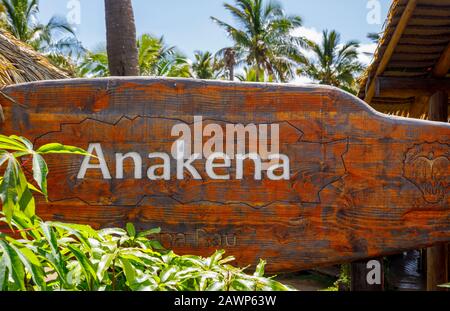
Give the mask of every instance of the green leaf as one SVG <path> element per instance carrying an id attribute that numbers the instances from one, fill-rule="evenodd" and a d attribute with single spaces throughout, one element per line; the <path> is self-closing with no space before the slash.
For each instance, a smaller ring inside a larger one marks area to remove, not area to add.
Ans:
<path id="1" fill-rule="evenodd" d="M 235 278 L 231 283 L 232 288 L 238 291 L 253 291 L 255 286 L 255 284 L 254 282 L 250 280 L 246 280 L 241 278 Z"/>
<path id="2" fill-rule="evenodd" d="M 254 276 L 259 277 L 263 277 L 265 272 L 264 267 L 265 269 L 266 261 L 260 259 L 259 263 L 256 268 L 254 275 Z"/>
<path id="3" fill-rule="evenodd" d="M 140 232 L 136 235 L 139 237 L 144 237 L 157 234 L 161 233 L 161 228 L 154 228 L 152 229 Z"/>
<path id="4" fill-rule="evenodd" d="M 131 223 L 127 223 L 126 226 L 127 232 L 130 237 L 133 238 L 136 236 L 136 231 L 134 225 Z"/>
<path id="5" fill-rule="evenodd" d="M 60 143 L 51 143 L 42 146 L 35 152 L 42 154 L 74 154 L 88 156 L 92 156 L 83 149 L 77 147 L 59 144 Z"/>
<path id="6" fill-rule="evenodd" d="M 40 225 L 44 236 L 47 242 L 50 247 L 51 253 L 50 260 L 57 271 L 62 280 L 65 280 L 67 270 L 60 251 L 59 251 L 57 238 L 55 233 L 51 227 L 45 222 L 41 222 Z"/>
<path id="7" fill-rule="evenodd" d="M 215 281 L 204 290 L 206 291 L 223 291 L 225 286 L 225 282 L 223 281 Z"/>
<path id="8" fill-rule="evenodd" d="M 112 264 L 116 256 L 116 254 L 114 253 L 110 253 L 103 255 L 99 263 L 98 262 L 97 272 L 96 272 L 98 280 L 101 282 L 104 280 L 105 276 L 105 274 L 108 270 Z"/>
<path id="9" fill-rule="evenodd" d="M 1 257 L 0 255 L 0 291 L 4 291 L 7 290 L 8 277 L 7 270 L 6 255 L 2 255 Z"/>
<path id="10" fill-rule="evenodd" d="M 18 183 L 18 170 L 19 170 L 17 162 L 15 159 L 10 157 L 8 163 L 8 165 L 5 171 L 0 187 L 0 195 L 2 202 L 3 211 L 5 215 L 7 222 L 10 224 L 13 216 L 16 203 L 17 203 L 18 191 L 17 187 Z"/>
<path id="11" fill-rule="evenodd" d="M 3 150 L 1 150 L 0 153 L 0 167 L 6 162 L 10 159 L 11 155 L 12 154 Z"/>
<path id="12" fill-rule="evenodd" d="M 33 191 L 43 195 L 44 193 L 40 190 L 37 188 L 32 184 L 28 182 L 28 188 Z"/>
<path id="13" fill-rule="evenodd" d="M 27 149 L 28 150 L 32 151 L 33 149 L 33 144 L 27 139 L 21 136 L 11 135 L 9 138 L 17 142 L 19 142 L 19 144 L 23 144 Z"/>
<path id="14" fill-rule="evenodd" d="M 178 270 L 176 266 L 172 266 L 164 270 L 160 275 L 160 279 L 162 283 L 168 282 L 170 280 L 174 277 Z"/>
<path id="15" fill-rule="evenodd" d="M 41 290 L 46 290 L 46 284 L 44 280 L 44 271 L 42 266 L 39 260 L 35 254 L 30 250 L 25 247 L 18 248 L 13 245 L 10 246 L 15 250 L 19 257 L 21 261 L 31 275 L 34 282 Z"/>
<path id="16" fill-rule="evenodd" d="M 48 194 L 47 191 L 47 181 L 48 169 L 47 165 L 45 161 L 41 155 L 37 153 L 33 153 L 33 177 L 36 182 L 42 191 L 42 192 L 47 199 Z"/>
<path id="17" fill-rule="evenodd" d="M 22 170 L 19 167 L 18 172 L 18 182 L 17 186 L 18 204 L 19 210 L 23 212 L 26 216 L 30 218 L 35 215 L 35 201 L 32 193 L 28 187 L 28 183 L 24 174 Z"/>
<path id="18" fill-rule="evenodd" d="M 75 236 L 85 247 L 89 248 L 90 246 L 89 240 L 88 242 L 89 237 L 93 237 L 97 238 L 98 236 L 95 230 L 91 228 L 91 227 L 87 225 L 83 225 L 69 224 L 57 222 L 49 222 L 48 224 L 53 227 L 62 229 Z"/>
<path id="19" fill-rule="evenodd" d="M 120 256 L 120 261 L 122 265 L 123 269 L 127 282 L 128 286 L 132 287 L 136 285 L 137 284 L 136 279 L 136 271 L 132 264 L 130 263 L 128 259 L 121 257 Z"/>
<path id="20" fill-rule="evenodd" d="M 211 268 L 212 267 L 218 263 L 222 258 L 225 253 L 225 251 L 223 250 L 219 250 L 215 252 L 211 257 L 207 259 L 209 262 L 208 266 Z"/>
<path id="21" fill-rule="evenodd" d="M 10 150 L 15 151 L 28 151 L 29 149 L 22 141 L 14 139 L 15 136 L 8 137 L 0 134 L 0 149 Z"/>
<path id="22" fill-rule="evenodd" d="M 3 258 L 6 266 L 8 270 L 8 274 L 12 276 L 15 284 L 20 290 L 25 290 L 24 277 L 25 279 L 25 270 L 23 265 L 20 259 L 18 254 L 16 252 L 9 244 L 2 240 L 0 240 L 0 246 L 3 250 Z"/>
<path id="23" fill-rule="evenodd" d="M 98 283 L 97 275 L 93 266 L 85 254 L 77 247 L 73 245 L 69 244 L 67 246 L 71 253 L 76 257 L 82 268 L 87 280 L 93 279 L 95 283 Z"/>
<path id="24" fill-rule="evenodd" d="M 19 211 L 15 211 L 12 222 L 14 226 L 15 226 L 20 230 L 22 235 L 25 240 L 28 233 L 33 239 L 40 240 L 42 236 L 42 235 L 38 229 L 38 225 L 36 225 L 36 221 L 41 221 L 35 217 L 30 218 L 26 216 L 23 212 Z"/>

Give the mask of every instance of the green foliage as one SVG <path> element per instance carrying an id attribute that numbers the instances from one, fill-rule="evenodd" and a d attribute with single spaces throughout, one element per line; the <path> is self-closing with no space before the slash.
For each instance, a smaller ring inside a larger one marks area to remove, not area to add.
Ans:
<path id="1" fill-rule="evenodd" d="M 0 193 L 3 211 L 0 215 L 0 222 L 9 225 L 16 237 L 0 233 L 0 291 L 15 291 L 19 290 L 42 291 L 68 290 L 75 291 L 94 290 L 98 291 L 115 290 L 137 291 L 150 290 L 216 291 L 221 290 L 290 290 L 290 288 L 270 278 L 264 278 L 264 261 L 260 262 L 253 275 L 244 274 L 244 270 L 228 264 L 235 259 L 231 257 L 224 258 L 224 251 L 218 251 L 208 258 L 196 256 L 179 256 L 170 251 L 166 251 L 154 237 L 161 231 L 157 229 L 140 232 L 130 223 L 126 225 L 126 230 L 115 228 L 95 230 L 89 226 L 56 222 L 44 222 L 35 215 L 35 204 L 32 192 L 38 192 L 47 197 L 47 182 L 48 168 L 43 156 L 47 154 L 63 154 L 90 155 L 80 148 L 55 143 L 47 144 L 35 150 L 33 144 L 23 137 L 0 135 L 0 167 L 6 166 L 0 182 Z M 33 183 L 28 182 L 22 166 L 22 158 L 31 166 Z"/>
<path id="2" fill-rule="evenodd" d="M 100 51 L 94 52 L 90 51 L 86 53 L 78 65 L 77 71 L 77 75 L 81 77 L 106 77 L 110 75 L 108 65 L 108 57 L 105 49 Z"/>
<path id="3" fill-rule="evenodd" d="M 194 55 L 195 59 L 191 66 L 192 74 L 194 78 L 203 79 L 216 79 L 227 78 L 226 70 L 227 66 L 223 59 L 219 59 L 219 58 L 208 51 L 204 52 L 200 51 L 195 51 Z"/>
<path id="4" fill-rule="evenodd" d="M 303 39 L 292 35 L 292 31 L 303 24 L 300 16 L 289 16 L 285 14 L 280 3 L 275 1 L 253 0 L 235 0 L 235 6 L 227 3 L 223 5 L 230 13 L 237 22 L 237 27 L 211 16 L 213 21 L 225 30 L 234 43 L 233 49 L 235 53 L 236 61 L 237 65 L 244 64 L 255 69 L 255 81 L 261 81 L 260 73 L 264 72 L 266 76 L 273 77 L 276 81 L 285 82 L 291 79 L 295 76 L 295 72 L 294 68 L 295 64 L 294 59 L 299 57 L 299 51 L 298 47 L 303 44 Z M 225 52 L 230 49 L 228 47 L 217 53 L 225 58 Z"/>
<path id="5" fill-rule="evenodd" d="M 99 230 L 97 231 L 88 226 L 53 222 L 44 222 L 36 217 L 30 219 L 23 212 L 16 212 L 12 220 L 13 226 L 21 236 L 19 240 L 0 234 L 0 289 L 13 291 L 18 290 L 43 291 L 63 290 L 80 291 L 86 290 L 107 291 L 115 290 L 126 291 L 179 291 L 266 290 L 289 290 L 291 288 L 264 276 L 265 261 L 260 261 L 253 275 L 244 274 L 244 269 L 236 268 L 229 264 L 234 258 L 224 256 L 224 251 L 217 251 L 211 257 L 205 258 L 191 255 L 179 256 L 170 251 L 163 250 L 154 235 L 159 233 L 159 229 L 137 232 L 133 224 L 127 224 L 126 230 L 115 228 Z M 8 221 L 4 217 L 1 221 Z"/>
<path id="6" fill-rule="evenodd" d="M 69 56 L 85 52 L 81 44 L 76 38 L 74 31 L 64 18 L 54 16 L 45 24 L 40 23 L 38 19 L 39 7 L 39 0 L 0 0 L 0 9 L 3 13 L 0 20 L 2 27 L 8 31 L 18 39 L 30 45 L 37 50 L 52 55 L 56 58 L 55 54 Z"/>
<path id="7" fill-rule="evenodd" d="M 340 271 L 339 278 L 334 282 L 333 286 L 327 288 L 325 291 L 350 291 L 351 285 L 351 264 L 342 264 L 340 267 Z"/>
<path id="8" fill-rule="evenodd" d="M 148 34 L 142 34 L 137 41 L 140 76 L 154 76 L 177 77 L 183 77 L 187 78 L 191 77 L 190 65 L 188 59 L 183 55 L 173 46 L 168 46 L 165 42 L 163 37 L 158 38 Z M 78 66 L 78 76 L 83 77 L 105 77 L 110 75 L 108 67 L 108 56 L 105 47 L 99 47 L 96 51 L 86 53 Z"/>
<path id="9" fill-rule="evenodd" d="M 341 88 L 352 93 L 356 93 L 358 87 L 356 82 L 356 77 L 363 71 L 364 67 L 358 60 L 358 53 L 359 43 L 355 41 L 350 41 L 344 44 L 341 44 L 340 34 L 335 31 L 329 31 L 325 30 L 323 33 L 322 43 L 318 44 L 312 41 L 308 41 L 308 49 L 313 53 L 313 57 L 309 58 L 302 56 L 296 60 L 300 65 L 297 70 L 297 74 L 306 76 L 321 84 L 329 85 Z"/>
<path id="10" fill-rule="evenodd" d="M 0 197 L 2 204 L 2 210 L 8 223 L 10 223 L 15 213 L 20 212 L 26 216 L 32 218 L 35 214 L 35 201 L 32 192 L 37 192 L 43 194 L 47 199 L 47 182 L 48 168 L 43 156 L 49 154 L 64 154 L 89 155 L 85 150 L 71 146 L 67 146 L 55 143 L 45 145 L 35 150 L 33 144 L 25 138 L 13 135 L 8 137 L 0 134 L 0 168 L 4 170 L 3 177 L 0 177 Z M 24 163 L 30 164 L 33 178 L 32 182 L 28 181 L 22 166 Z"/>
<path id="11" fill-rule="evenodd" d="M 186 57 L 177 51 L 176 47 L 167 45 L 162 37 L 157 38 L 149 34 L 143 34 L 138 38 L 137 42 L 139 54 L 139 62 L 140 74 L 143 76 L 156 76 L 179 77 L 183 77 L 187 78 L 191 76 L 190 71 L 190 65 Z"/>
<path id="12" fill-rule="evenodd" d="M 248 68 L 246 67 L 243 74 L 239 74 L 236 76 L 238 80 L 244 82 L 244 81 L 249 82 L 273 82 L 273 80 L 274 80 L 272 76 L 265 76 L 265 73 L 261 70 L 258 76 L 256 73 L 256 69 L 254 68 Z"/>
<path id="13" fill-rule="evenodd" d="M 438 287 L 449 288 L 450 288 L 450 283 L 445 284 L 441 285 Z"/>

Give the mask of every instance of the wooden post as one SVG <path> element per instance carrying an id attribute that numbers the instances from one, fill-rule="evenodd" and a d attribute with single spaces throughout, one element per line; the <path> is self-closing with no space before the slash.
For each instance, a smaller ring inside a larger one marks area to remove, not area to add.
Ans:
<path id="1" fill-rule="evenodd" d="M 448 96 L 447 92 L 443 91 L 438 91 L 432 96 L 431 96 L 429 104 L 429 120 L 433 121 L 448 122 Z"/>
<path id="2" fill-rule="evenodd" d="M 427 291 L 444 290 L 438 287 L 440 285 L 448 282 L 448 245 L 445 243 L 441 243 L 427 249 Z M 430 98 L 429 109 L 429 120 L 435 121 L 448 122 L 448 94 L 444 91 L 438 91 Z"/>
<path id="3" fill-rule="evenodd" d="M 383 258 L 376 258 L 376 259 L 353 262 L 351 266 L 351 291 L 384 291 L 384 269 Z"/>
<path id="4" fill-rule="evenodd" d="M 437 286 L 448 283 L 448 246 L 445 242 L 431 247 L 427 251 L 427 291 L 446 290 Z"/>

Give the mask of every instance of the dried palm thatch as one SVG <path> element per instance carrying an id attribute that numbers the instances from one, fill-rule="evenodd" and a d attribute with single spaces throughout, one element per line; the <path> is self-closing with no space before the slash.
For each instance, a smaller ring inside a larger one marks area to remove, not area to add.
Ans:
<path id="1" fill-rule="evenodd" d="M 393 23 L 394 18 L 400 16 L 402 7 L 400 7 L 401 0 L 394 0 L 390 7 L 388 16 L 383 27 L 383 32 L 378 44 L 377 48 L 375 52 L 371 63 L 365 72 L 361 76 L 358 80 L 360 85 L 358 96 L 363 99 L 365 97 L 366 89 L 368 83 L 374 76 L 380 62 L 380 60 L 384 53 L 386 49 L 390 39 L 395 30 L 396 24 Z"/>
<path id="2" fill-rule="evenodd" d="M 24 43 L 18 40 L 8 33 L 6 31 L 0 30 L 0 87 L 7 85 L 42 80 L 61 79 L 68 78 L 69 74 L 54 66 L 43 56 Z"/>
<path id="3" fill-rule="evenodd" d="M 403 18 L 413 0 L 393 0 L 387 19 L 383 28 L 383 33 L 373 58 L 372 63 L 360 79 L 360 89 L 358 95 L 361 99 L 365 99 L 372 107 L 384 113 L 422 119 L 428 118 L 428 101 L 411 94 L 395 94 L 383 95 L 376 85 L 377 93 L 369 95 L 370 86 L 375 86 L 377 77 L 398 78 L 410 78 L 418 81 L 429 78 L 433 78 L 433 70 L 443 55 L 448 52 L 448 48 L 450 44 L 449 19 L 450 15 L 450 0 L 414 0 L 412 12 L 408 18 Z M 394 40 L 396 32 L 401 36 Z M 442 78 L 450 79 L 450 75 Z M 400 27 L 402 20 L 404 28 Z"/>

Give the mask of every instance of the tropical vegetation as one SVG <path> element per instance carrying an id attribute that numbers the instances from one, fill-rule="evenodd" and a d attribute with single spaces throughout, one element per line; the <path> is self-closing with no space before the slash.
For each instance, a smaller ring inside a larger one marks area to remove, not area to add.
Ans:
<path id="1" fill-rule="evenodd" d="M 95 230 L 88 226 L 55 222 L 45 222 L 36 217 L 30 218 L 19 212 L 12 218 L 12 226 L 21 237 L 16 239 L 0 233 L 0 290 L 54 291 L 58 290 L 121 291 L 226 291 L 237 290 L 250 291 L 269 290 L 284 291 L 292 289 L 264 275 L 265 262 L 261 260 L 253 275 L 245 273 L 243 269 L 232 266 L 233 257 L 224 257 L 224 251 L 218 251 L 208 258 L 190 255 L 180 256 L 170 251 L 164 250 L 154 236 L 159 233 L 159 229 L 137 232 L 132 224 L 126 225 L 126 230 L 117 228 Z"/>
<path id="2" fill-rule="evenodd" d="M 335 31 L 323 30 L 322 43 L 317 43 L 313 41 L 308 41 L 308 46 L 313 55 L 310 59 L 302 55 L 299 60 L 299 67 L 297 70 L 298 74 L 306 76 L 321 84 L 336 86 L 350 92 L 356 92 L 356 78 L 364 69 L 363 65 L 358 60 L 358 52 L 359 44 L 355 41 L 350 41 L 342 44 L 340 34 Z"/>
<path id="3" fill-rule="evenodd" d="M 302 26 L 302 19 L 298 16 L 289 16 L 285 14 L 280 3 L 275 1 L 253 0 L 236 0 L 234 6 L 226 2 L 223 7 L 234 17 L 238 26 L 233 26 L 215 17 L 211 17 L 212 20 L 225 30 L 228 35 L 233 41 L 234 45 L 218 52 L 225 56 L 225 53 L 231 49 L 234 51 L 235 62 L 237 65 L 244 64 L 254 69 L 256 81 L 260 81 L 260 77 L 264 74 L 280 82 L 285 82 L 291 79 L 295 76 L 295 64 L 294 59 L 298 57 L 299 53 L 299 47 L 304 39 L 292 35 L 292 31 L 296 28 Z"/>
<path id="4" fill-rule="evenodd" d="M 179 52 L 175 46 L 168 46 L 163 37 L 156 37 L 150 34 L 143 34 L 137 39 L 136 43 L 138 51 L 138 68 L 140 76 L 154 76 L 177 77 L 183 77 L 188 78 L 192 76 L 190 62 L 183 54 Z M 108 56 L 106 47 L 99 46 L 95 51 L 86 53 L 78 65 L 77 75 L 83 77 L 105 77 L 110 75 Z"/>
<path id="5" fill-rule="evenodd" d="M 70 57 L 76 57 L 84 53 L 84 48 L 77 38 L 74 29 L 67 22 L 64 17 L 54 16 L 46 23 L 41 23 L 38 18 L 39 8 L 39 0 L 0 0 L 0 22 L 1 28 L 9 32 L 18 39 L 28 44 L 32 47 L 48 56 L 53 62 L 62 67 L 66 68 L 70 67 L 68 62 Z"/>
<path id="6" fill-rule="evenodd" d="M 43 221 L 36 214 L 35 194 L 48 196 L 47 182 L 48 168 L 43 158 L 48 154 L 73 155 L 88 155 L 83 149 L 54 143 L 36 148 L 24 137 L 0 135 L 0 166 L 4 175 L 0 179 L 0 197 L 2 204 L 0 227 L 11 234 L 0 233 L 0 290 L 275 290 L 290 290 L 289 287 L 264 276 L 264 261 L 260 262 L 252 276 L 231 265 L 233 257 L 225 257 L 222 250 L 207 258 L 196 256 L 180 256 L 162 248 L 158 241 L 159 228 L 139 233 L 131 223 L 124 228 L 112 228 L 97 230 L 85 225 Z M 322 42 L 315 42 L 294 34 L 294 30 L 303 25 L 301 17 L 297 15 L 286 15 L 280 2 L 267 0 L 236 0 L 223 6 L 234 19 L 232 24 L 211 16 L 212 21 L 226 32 L 232 43 L 216 52 L 196 51 L 193 60 L 189 60 L 176 46 L 169 45 L 163 37 L 146 33 L 137 37 L 131 0 L 115 1 L 105 0 L 105 7 L 107 39 L 105 45 L 91 51 L 86 50 L 77 39 L 74 30 L 63 18 L 54 16 L 46 24 L 38 20 L 39 0 L 0 0 L 0 27 L 36 50 L 44 54 L 55 64 L 79 77 L 97 77 L 133 75 L 235 80 L 257 82 L 289 82 L 299 77 L 308 77 L 316 83 L 332 85 L 354 93 L 357 77 L 364 67 L 358 60 L 358 41 L 341 42 L 340 34 L 333 30 L 323 32 Z"/>
<path id="7" fill-rule="evenodd" d="M 0 167 L 5 172 L 0 180 L 0 196 L 2 203 L 0 225 L 5 231 L 9 227 L 14 236 L 10 236 L 0 232 L 0 290 L 18 290 L 41 291 L 64 290 L 130 290 L 134 291 L 151 290 L 215 291 L 220 290 L 290 290 L 291 288 L 264 276 L 265 261 L 260 261 L 253 276 L 246 274 L 243 269 L 232 266 L 233 257 L 224 257 L 224 251 L 217 251 L 211 257 L 205 258 L 197 256 L 179 256 L 168 250 L 164 250 L 154 236 L 159 233 L 159 229 L 137 232 L 133 224 L 127 224 L 126 229 L 114 228 L 95 230 L 89 226 L 56 222 L 45 222 L 36 215 L 35 199 L 33 193 L 40 193 L 47 199 L 48 193 L 47 184 L 48 168 L 43 156 L 48 154 L 87 155 L 86 151 L 76 147 L 63 145 L 56 143 L 47 144 L 35 149 L 32 143 L 24 137 L 0 135 Z M 29 168 L 32 173 L 32 181 L 27 180 L 24 168 Z"/>
<path id="8" fill-rule="evenodd" d="M 232 41 L 232 45 L 221 49 L 215 53 L 208 51 L 196 51 L 192 61 L 180 52 L 176 46 L 168 45 L 163 38 L 146 33 L 135 39 L 129 37 L 123 38 L 125 33 L 136 34 L 131 1 L 124 1 L 114 5 L 106 1 L 107 33 L 107 44 L 91 51 L 85 50 L 77 39 L 74 30 L 63 18 L 55 16 L 46 23 L 41 23 L 37 18 L 39 4 L 38 0 L 0 0 L 1 27 L 47 56 L 53 63 L 77 76 L 84 77 L 105 77 L 111 75 L 111 67 L 115 67 L 112 75 L 120 75 L 126 66 L 132 74 L 136 65 L 136 73 L 143 76 L 158 76 L 209 79 L 221 79 L 258 82 L 288 82 L 300 77 L 306 77 L 317 83 L 335 86 L 354 93 L 357 86 L 356 79 L 363 69 L 363 65 L 358 61 L 358 42 L 352 41 L 342 43 L 339 33 L 333 30 L 323 32 L 322 42 L 315 42 L 294 34 L 294 30 L 303 24 L 300 15 L 286 15 L 280 2 L 265 0 L 234 0 L 234 3 L 225 3 L 224 8 L 233 17 L 235 25 L 211 16 L 212 21 L 222 28 Z M 125 31 L 116 31 L 117 24 L 107 20 L 120 21 Z M 124 39 L 127 45 L 132 48 L 123 49 Z M 375 40 L 375 34 L 370 34 L 370 38 Z M 111 65 L 111 59 L 117 63 Z M 131 60 L 137 64 L 127 63 Z"/>

